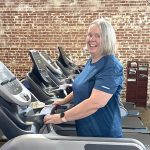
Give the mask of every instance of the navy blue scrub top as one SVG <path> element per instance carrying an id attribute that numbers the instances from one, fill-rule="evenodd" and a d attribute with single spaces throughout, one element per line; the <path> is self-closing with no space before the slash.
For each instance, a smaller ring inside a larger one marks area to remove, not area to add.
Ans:
<path id="1" fill-rule="evenodd" d="M 90 97 L 93 88 L 108 93 L 113 94 L 113 95 L 104 108 L 100 108 L 93 114 L 89 116 L 82 119 L 76 120 L 76 125 L 77 135 L 79 136 L 100 137 L 122 137 L 121 117 L 119 108 L 120 92 L 122 88 L 123 80 L 123 68 L 121 64 L 117 58 L 113 55 L 108 55 L 103 57 L 98 61 L 96 63 L 92 63 L 91 59 L 88 60 L 83 70 L 77 77 L 74 81 L 73 84 L 73 91 L 74 95 L 73 102 L 76 105 L 83 101 L 84 100 Z"/>

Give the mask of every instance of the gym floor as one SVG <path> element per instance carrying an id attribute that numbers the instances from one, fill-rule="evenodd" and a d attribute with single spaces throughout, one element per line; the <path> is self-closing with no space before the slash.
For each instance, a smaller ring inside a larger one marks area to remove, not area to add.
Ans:
<path id="1" fill-rule="evenodd" d="M 140 115 L 140 116 L 145 126 L 149 128 L 150 131 L 150 106 L 147 106 L 147 108 L 137 107 L 138 111 L 139 109 Z"/>
<path id="2" fill-rule="evenodd" d="M 137 111 L 138 109 L 140 113 L 140 116 L 145 126 L 148 127 L 149 131 L 150 129 L 150 106 L 146 107 L 148 108 L 137 107 Z M 1 141 L 0 139 L 0 148 L 5 142 L 6 141 Z"/>

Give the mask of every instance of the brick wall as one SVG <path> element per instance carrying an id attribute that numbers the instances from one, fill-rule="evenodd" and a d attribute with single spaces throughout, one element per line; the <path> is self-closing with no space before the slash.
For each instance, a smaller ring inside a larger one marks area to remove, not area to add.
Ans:
<path id="1" fill-rule="evenodd" d="M 150 5 L 147 0 L 77 0 L 6 0 L 1 0 L 0 5 L 0 60 L 4 62 L 11 70 L 16 76 L 20 78 L 25 76 L 32 66 L 32 64 L 28 53 L 28 49 L 45 50 L 53 57 L 51 58 L 57 59 L 57 55 L 56 46 L 62 46 L 68 55 L 72 57 L 76 63 L 80 61 L 84 62 L 88 55 L 83 53 L 83 48 L 85 44 L 86 31 L 90 22 L 100 17 L 107 17 L 112 23 L 116 31 L 118 43 L 118 50 L 117 57 L 120 59 L 124 66 L 125 75 L 126 77 L 126 64 L 128 60 L 137 60 L 146 61 L 150 62 Z M 125 96 L 125 90 L 124 88 L 122 95 L 123 99 Z M 150 93 L 150 79 L 149 82 L 149 86 L 148 93 Z"/>

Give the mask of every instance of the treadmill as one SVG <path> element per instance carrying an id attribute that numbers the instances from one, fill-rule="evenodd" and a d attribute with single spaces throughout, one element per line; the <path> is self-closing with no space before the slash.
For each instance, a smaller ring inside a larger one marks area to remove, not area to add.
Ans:
<path id="1" fill-rule="evenodd" d="M 53 80 L 57 82 L 55 83 L 58 83 L 58 85 L 65 84 L 72 84 L 72 83 L 74 79 L 73 73 L 72 75 L 67 76 L 64 74 L 62 69 L 55 63 L 57 62 L 53 62 L 49 56 L 46 52 L 42 51 L 43 52 L 39 52 L 40 55 L 42 59 L 46 65 L 49 70 L 50 70 L 51 74 L 48 75 L 52 76 Z M 52 74 L 55 76 L 50 75 Z"/>
<path id="2" fill-rule="evenodd" d="M 99 150 L 111 150 L 112 148 L 116 150 L 141 150 L 146 150 L 146 147 L 139 141 L 132 138 L 110 138 L 82 137 L 68 136 L 58 135 L 52 125 L 48 125 L 50 126 L 47 126 L 48 134 L 31 134 L 21 135 L 9 141 L 0 148 L 0 150 L 26 150 L 30 149 L 35 150 L 57 150 L 68 149 L 72 149 L 77 150 L 75 149 L 84 150 L 92 150 L 90 149 Z"/>
<path id="3" fill-rule="evenodd" d="M 24 82 L 28 82 L 28 85 L 29 89 L 39 100 L 48 104 L 54 102 L 50 99 L 62 98 L 66 96 L 66 90 L 64 89 L 59 88 L 58 84 L 50 78 L 49 74 L 50 70 L 49 71 L 46 65 L 43 61 L 40 55 L 37 51 L 33 50 L 30 50 L 29 53 L 32 60 L 33 64 L 32 70 L 28 73 L 27 74 Z"/>
<path id="4" fill-rule="evenodd" d="M 43 61 L 45 62 L 47 67 L 55 74 L 57 74 L 58 77 L 64 77 L 65 79 L 66 76 L 63 72 L 61 68 L 57 65 L 55 61 L 53 61 L 51 57 L 46 53 L 48 52 L 42 51 L 40 53 L 39 51 L 41 58 L 42 56 Z"/>
<path id="5" fill-rule="evenodd" d="M 10 135 L 10 138 L 14 137 L 15 135 L 19 135 L 33 133 L 37 133 L 37 129 L 40 124 L 41 126 L 41 118 L 43 118 L 45 114 L 50 113 L 51 108 L 48 110 L 50 106 L 46 106 L 45 103 L 40 102 L 14 75 L 1 61 L 0 64 L 0 114 L 1 122 L 0 126 L 2 131 L 6 133 L 8 136 L 7 132 L 9 132 L 9 128 L 13 129 L 12 130 L 12 135 Z M 47 112 L 41 114 L 41 109 L 42 111 L 45 107 L 45 110 L 47 107 Z"/>
<path id="6" fill-rule="evenodd" d="M 63 70 L 65 69 L 69 72 L 71 73 L 69 74 L 79 74 L 82 70 L 83 69 L 79 67 L 72 62 L 67 56 L 62 47 L 58 47 L 59 56 L 56 62 L 61 69 Z"/>
<path id="7" fill-rule="evenodd" d="M 15 138 L 13 140 L 9 141 L 0 148 L 0 150 L 30 150 L 28 149 L 37 150 L 82 150 L 113 150 L 111 149 L 118 150 L 146 150 L 146 148 L 142 143 L 137 140 L 128 138 L 119 138 L 121 139 L 115 138 L 102 138 L 74 137 L 65 137 L 56 135 L 51 133 L 52 134 L 46 135 L 41 135 L 37 134 L 31 135 L 32 134 L 27 135 L 23 135 Z"/>

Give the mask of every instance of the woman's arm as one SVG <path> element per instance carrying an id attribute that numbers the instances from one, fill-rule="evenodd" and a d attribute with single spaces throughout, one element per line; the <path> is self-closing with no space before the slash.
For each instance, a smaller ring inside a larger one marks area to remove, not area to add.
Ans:
<path id="1" fill-rule="evenodd" d="M 86 99 L 82 102 L 74 107 L 64 112 L 65 114 L 65 119 L 68 121 L 72 121 L 80 119 L 88 116 L 94 113 L 100 108 L 104 107 L 112 96 L 113 95 L 96 89 L 93 89 L 91 96 L 87 99 Z M 63 122 L 61 118 L 60 119 L 60 114 L 56 114 L 54 115 L 49 115 L 45 116 L 44 120 L 45 124 L 49 123 L 53 123 L 56 124 L 61 123 Z"/>
<path id="2" fill-rule="evenodd" d="M 91 96 L 87 99 L 82 102 L 71 109 L 66 111 L 65 113 L 65 117 L 67 121 L 70 121 L 79 119 L 84 118 L 94 113 L 100 108 L 104 107 L 112 96 L 113 95 L 108 93 L 95 89 L 93 89 Z"/>
<path id="3" fill-rule="evenodd" d="M 71 93 L 67 95 L 64 99 L 65 104 L 71 102 L 73 98 L 73 92 L 71 92 Z"/>

